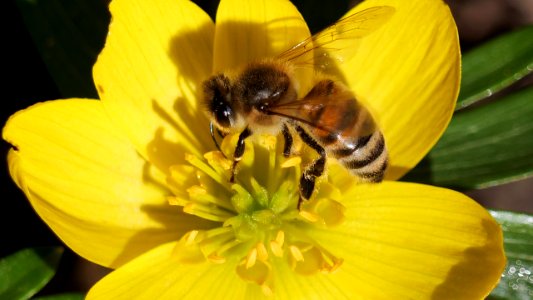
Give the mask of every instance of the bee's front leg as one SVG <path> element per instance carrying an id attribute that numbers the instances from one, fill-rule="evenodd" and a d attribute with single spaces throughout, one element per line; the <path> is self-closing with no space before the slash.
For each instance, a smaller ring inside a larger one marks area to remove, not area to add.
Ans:
<path id="1" fill-rule="evenodd" d="M 315 186 L 316 178 L 321 176 L 324 172 L 326 161 L 326 152 L 324 148 L 320 145 L 300 126 L 296 126 L 296 130 L 304 142 L 316 151 L 320 156 L 310 165 L 304 170 L 300 178 L 300 184 L 299 188 L 300 192 L 300 195 L 297 206 L 299 211 L 303 200 L 309 200 L 309 199 L 314 191 Z"/>
<path id="2" fill-rule="evenodd" d="M 233 157 L 233 165 L 232 165 L 230 181 L 232 183 L 236 182 L 235 181 L 236 168 L 238 163 L 242 158 L 243 154 L 244 154 L 245 146 L 244 140 L 252 134 L 252 131 L 248 128 L 245 129 L 245 130 L 240 133 Z"/>
<path id="3" fill-rule="evenodd" d="M 289 157 L 291 152 L 293 142 L 293 138 L 286 124 L 284 124 L 283 127 L 282 132 L 284 139 L 284 145 L 283 154 L 285 157 Z"/>

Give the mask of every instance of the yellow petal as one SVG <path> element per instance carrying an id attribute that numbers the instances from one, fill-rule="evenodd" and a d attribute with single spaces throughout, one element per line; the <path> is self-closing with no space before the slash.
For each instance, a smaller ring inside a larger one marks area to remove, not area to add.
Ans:
<path id="1" fill-rule="evenodd" d="M 17 113 L 9 119 L 3 131 L 3 138 L 14 146 L 8 158 L 11 175 L 18 185 L 24 192 L 39 215 L 66 244 L 83 257 L 105 266 L 116 267 L 145 251 L 164 242 L 176 239 L 179 234 L 205 223 L 191 216 L 182 214 L 174 207 L 168 206 L 165 197 L 168 193 L 161 183 L 162 174 L 148 164 L 137 152 L 129 140 L 113 124 L 104 110 L 100 101 L 74 99 L 44 102 Z"/>
<path id="2" fill-rule="evenodd" d="M 335 281 L 331 274 L 325 274 L 317 273 L 308 276 L 304 275 L 298 275 L 290 268 L 288 264 L 276 264 L 276 270 L 273 287 L 274 293 L 276 299 L 285 299 L 289 300 L 296 299 L 357 299 L 359 293 L 355 293 L 352 291 L 342 289 Z M 369 299 L 374 299 L 371 296 Z"/>
<path id="3" fill-rule="evenodd" d="M 214 25 L 208 15 L 189 0 L 114 0 L 110 6 L 112 20 L 105 46 L 94 67 L 93 72 L 95 83 L 106 109 L 114 121 L 124 129 L 142 155 L 166 172 L 170 165 L 184 161 L 184 152 L 199 154 L 207 151 L 206 145 L 212 145 L 209 134 L 208 122 L 198 105 L 196 97 L 197 87 L 211 73 Z M 194 126 L 194 133 L 190 129 Z"/>
<path id="4" fill-rule="evenodd" d="M 238 278 L 235 272 L 235 264 L 214 264 L 208 261 L 196 264 L 184 264 L 179 261 L 179 257 L 172 254 L 176 243 L 169 243 L 156 248 L 109 274 L 96 284 L 89 292 L 86 299 L 200 299 L 257 299 L 257 297 L 247 297 L 255 294 L 247 294 L 247 286 L 254 287 L 256 285 L 248 284 Z"/>
<path id="5" fill-rule="evenodd" d="M 342 225 L 324 230 L 313 230 L 308 233 L 335 255 L 345 260 L 337 272 L 330 275 L 343 291 L 350 295 L 356 295 L 362 299 L 482 299 L 488 294 L 498 281 L 505 265 L 501 228 L 485 209 L 464 195 L 453 191 L 424 185 L 396 182 L 384 182 L 383 184 L 367 185 L 354 185 L 344 193 L 345 221 Z"/>
<path id="6" fill-rule="evenodd" d="M 406 171 L 415 166 L 436 142 L 446 127 L 452 115 L 459 88 L 460 76 L 460 52 L 456 27 L 449 9 L 442 0 L 419 0 L 413 1 L 391 0 L 367 0 L 355 8 L 351 13 L 375 6 L 385 5 L 394 7 L 396 11 L 389 21 L 371 34 L 361 39 L 356 57 L 341 66 L 349 84 L 360 100 L 368 106 L 383 131 L 390 154 L 390 166 L 386 178 L 396 179 L 402 176 Z"/>
<path id="7" fill-rule="evenodd" d="M 288 0 L 268 0 L 256 1 L 222 0 L 217 11 L 216 22 L 215 46 L 214 57 L 214 71 L 219 72 L 239 67 L 257 59 L 273 57 L 290 48 L 310 35 L 307 25 L 296 8 Z"/>
<path id="8" fill-rule="evenodd" d="M 339 288 L 334 279 L 329 275 L 318 274 L 311 276 L 304 276 L 298 275 L 282 260 L 275 264 L 275 272 L 271 282 L 267 282 L 262 287 L 254 282 L 247 282 L 237 275 L 238 266 L 236 262 L 228 262 L 221 264 L 215 264 L 208 262 L 193 264 L 181 262 L 178 256 L 173 254 L 176 243 L 169 243 L 156 248 L 144 254 L 106 276 L 90 289 L 86 299 L 90 300 L 107 299 L 272 299 L 265 295 L 272 291 L 275 299 L 357 299 L 357 294 L 351 294 Z"/>

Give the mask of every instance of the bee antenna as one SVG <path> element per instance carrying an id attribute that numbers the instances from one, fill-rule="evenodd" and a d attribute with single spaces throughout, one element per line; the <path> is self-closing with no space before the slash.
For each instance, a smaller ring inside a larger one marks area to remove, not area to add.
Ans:
<path id="1" fill-rule="evenodd" d="M 210 130 L 211 136 L 217 149 L 222 153 L 225 158 L 227 158 L 223 151 L 221 149 L 218 143 L 214 133 L 214 126 L 213 122 L 210 122 Z"/>

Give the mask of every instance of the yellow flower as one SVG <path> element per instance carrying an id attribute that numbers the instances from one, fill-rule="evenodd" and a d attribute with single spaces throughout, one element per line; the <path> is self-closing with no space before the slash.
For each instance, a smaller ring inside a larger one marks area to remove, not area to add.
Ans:
<path id="1" fill-rule="evenodd" d="M 4 128 L 3 138 L 15 146 L 8 155 L 10 173 L 38 213 L 67 245 L 88 260 L 116 269 L 91 289 L 88 299 L 219 299 L 254 299 L 270 295 L 280 299 L 482 299 L 495 286 L 504 266 L 501 230 L 492 217 L 471 199 L 454 191 L 416 184 L 393 182 L 413 166 L 430 150 L 449 122 L 458 92 L 460 54 L 455 25 L 448 8 L 441 0 L 369 0 L 348 13 L 379 5 L 394 6 L 395 12 L 390 21 L 358 42 L 356 56 L 340 66 L 345 81 L 378 120 L 390 153 L 390 167 L 383 184 L 358 184 L 343 168 L 331 162 L 314 195 L 300 213 L 296 208 L 301 165 L 311 151 L 286 159 L 281 154 L 279 137 L 260 136 L 248 142 L 235 184 L 228 183 L 230 162 L 215 150 L 209 134 L 209 122 L 197 98 L 200 83 L 215 72 L 229 70 L 258 58 L 273 57 L 309 36 L 307 25 L 291 3 L 284 0 L 247 1 L 223 0 L 218 8 L 216 25 L 197 7 L 187 0 L 114 0 L 110 7 L 113 19 L 105 46 L 94 68 L 94 80 L 102 101 L 83 99 L 58 100 L 37 104 L 12 116 Z M 225 138 L 221 148 L 230 153 L 235 144 L 235 136 Z"/>

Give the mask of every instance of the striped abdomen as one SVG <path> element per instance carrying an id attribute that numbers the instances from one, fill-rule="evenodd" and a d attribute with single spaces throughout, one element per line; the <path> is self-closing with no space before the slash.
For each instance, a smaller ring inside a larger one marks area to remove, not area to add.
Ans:
<path id="1" fill-rule="evenodd" d="M 387 165 L 388 156 L 383 137 L 380 131 L 376 131 L 373 133 L 367 136 L 356 138 L 357 142 L 352 145 L 336 149 L 332 151 L 328 151 L 329 154 L 337 159 L 342 165 L 364 181 L 371 182 L 378 182 L 382 181 Z"/>
<path id="2" fill-rule="evenodd" d="M 328 100 L 327 105 L 320 107 L 315 106 L 312 117 L 316 126 L 306 126 L 309 132 L 326 151 L 329 156 L 335 158 L 354 175 L 367 182 L 377 182 L 382 181 L 387 165 L 388 156 L 383 135 L 377 128 L 369 112 L 357 102 L 353 94 L 335 83 L 333 88 L 329 88 L 327 95 Z M 323 98 L 325 89 L 315 89 L 307 96 L 317 97 L 320 93 Z"/>

